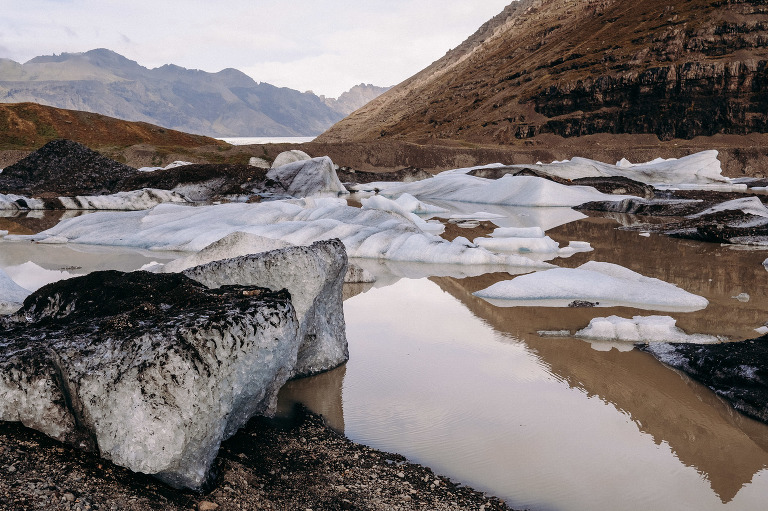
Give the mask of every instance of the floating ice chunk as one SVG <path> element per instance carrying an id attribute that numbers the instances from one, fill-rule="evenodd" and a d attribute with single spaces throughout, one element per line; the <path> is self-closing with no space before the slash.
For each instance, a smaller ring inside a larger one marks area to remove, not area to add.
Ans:
<path id="1" fill-rule="evenodd" d="M 631 319 L 624 318 L 613 315 L 608 317 L 593 318 L 587 327 L 576 332 L 573 336 L 581 338 L 608 341 L 615 341 L 635 343 L 660 342 L 690 343 L 707 344 L 719 342 L 723 340 L 715 336 L 700 334 L 688 334 L 676 326 L 676 320 L 669 316 L 635 316 Z"/>
<path id="2" fill-rule="evenodd" d="M 10 314 L 20 308 L 24 300 L 32 292 L 17 283 L 0 267 L 0 314 Z"/>
<path id="3" fill-rule="evenodd" d="M 144 188 L 144 189 L 118 193 L 109 195 L 64 197 L 58 197 L 65 209 L 74 210 L 110 210 L 129 211 L 146 210 L 162 203 L 188 203 L 187 199 L 178 193 L 167 190 Z"/>
<path id="4" fill-rule="evenodd" d="M 539 207 L 572 207 L 592 201 L 617 201 L 630 197 L 617 195 L 603 194 L 592 187 L 584 186 L 568 186 L 535 176 L 518 176 L 506 175 L 496 180 L 487 179 L 461 174 L 451 174 L 441 173 L 431 179 L 410 183 L 399 184 L 388 187 L 380 192 L 387 197 L 395 197 L 405 192 L 421 199 L 437 199 L 476 203 Z"/>
<path id="5" fill-rule="evenodd" d="M 444 226 L 438 222 L 428 222 L 411 212 L 411 209 L 403 206 L 403 203 L 408 203 L 408 200 L 402 202 L 389 199 L 380 195 L 376 195 L 371 197 L 361 199 L 361 203 L 364 208 L 385 211 L 398 215 L 411 222 L 423 231 L 438 234 L 444 232 Z"/>
<path id="6" fill-rule="evenodd" d="M 723 176 L 720 162 L 717 157 L 719 153 L 715 150 L 708 150 L 689 155 L 679 159 L 664 159 L 658 158 L 649 162 L 637 164 L 632 164 L 623 159 L 613 165 L 579 157 L 549 164 L 521 165 L 512 165 L 508 167 L 531 168 L 542 174 L 568 179 L 573 179 L 585 177 L 609 177 L 613 176 L 624 177 L 649 184 L 663 183 L 677 185 L 685 183 L 698 185 L 719 183 L 728 184 L 730 180 Z"/>
<path id="7" fill-rule="evenodd" d="M 0 237 L 3 237 L 9 234 L 9 231 L 5 230 L 0 230 Z"/>
<path id="8" fill-rule="evenodd" d="M 445 213 L 450 210 L 437 206 L 428 204 L 420 201 L 411 195 L 403 192 L 395 201 L 398 204 L 405 210 L 417 214 L 428 214 Z"/>
<path id="9" fill-rule="evenodd" d="M 483 249 L 446 241 L 437 236 L 424 232 L 407 219 L 384 211 L 356 208 L 344 205 L 344 201 L 337 199 L 306 199 L 287 201 L 276 201 L 254 204 L 236 203 L 197 207 L 162 204 L 148 211 L 115 213 L 99 212 L 67 220 L 30 239 L 44 239 L 49 236 L 64 236 L 72 243 L 125 246 L 157 250 L 198 251 L 233 232 L 241 231 L 298 245 L 308 245 L 316 241 L 337 238 L 343 242 L 350 257 L 446 264 L 502 265 L 535 268 L 552 267 L 516 254 L 498 255 Z"/>
<path id="10" fill-rule="evenodd" d="M 541 237 L 530 237 L 532 238 L 520 237 L 488 238 L 481 237 L 474 239 L 474 244 L 492 251 L 519 252 L 556 253 L 560 250 L 559 244 L 548 236 Z"/>
<path id="11" fill-rule="evenodd" d="M 474 294 L 497 305 L 506 306 L 540 306 L 563 307 L 576 300 L 593 302 L 602 307 L 623 305 L 641 309 L 671 311 L 691 311 L 703 309 L 709 304 L 705 298 L 687 292 L 672 284 L 653 278 L 646 277 L 627 268 L 609 263 L 590 261 L 575 269 L 559 268 L 523 275 L 510 280 L 497 283 Z"/>
<path id="12" fill-rule="evenodd" d="M 742 292 L 735 296 L 732 296 L 732 298 L 744 303 L 749 302 L 751 297 L 748 293 L 746 293 Z"/>
<path id="13" fill-rule="evenodd" d="M 768 334 L 768 326 L 764 326 L 766 325 L 753 329 L 761 335 L 765 335 Z"/>
<path id="14" fill-rule="evenodd" d="M 234 232 L 207 246 L 195 254 L 169 262 L 161 270 L 166 273 L 171 272 L 178 272 L 214 261 L 233 258 L 249 254 L 255 254 L 288 247 L 293 245 L 285 241 L 265 237 L 243 232 Z"/>

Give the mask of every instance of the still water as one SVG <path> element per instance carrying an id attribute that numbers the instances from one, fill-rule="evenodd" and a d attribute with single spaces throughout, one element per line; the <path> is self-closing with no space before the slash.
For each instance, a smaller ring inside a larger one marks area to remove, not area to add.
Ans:
<path id="1" fill-rule="evenodd" d="M 377 284 L 346 286 L 345 312 L 351 359 L 346 365 L 320 376 L 290 382 L 281 393 L 280 408 L 285 414 L 296 400 L 325 415 L 332 426 L 353 440 L 408 457 L 456 480 L 504 498 L 513 507 L 540 510 L 764 510 L 768 497 L 768 427 L 735 412 L 708 389 L 629 346 L 593 343 L 570 337 L 542 337 L 536 332 L 583 329 L 592 317 L 647 315 L 655 313 L 628 308 L 497 307 L 470 294 L 512 276 L 505 273 L 484 273 L 483 269 L 353 261 L 377 275 Z M 724 335 L 738 340 L 758 335 L 753 330 L 768 320 L 768 302 L 765 295 L 768 274 L 761 264 L 768 252 L 687 241 L 615 229 L 638 221 L 630 217 L 586 217 L 567 208 L 540 209 L 496 208 L 506 216 L 494 222 L 501 226 L 542 225 L 561 245 L 571 240 L 589 241 L 596 250 L 552 261 L 559 266 L 575 267 L 589 260 L 612 262 L 677 285 L 711 301 L 704 311 L 670 314 L 687 333 Z M 76 274 L 103 268 L 134 269 L 153 261 L 165 262 L 179 254 L 69 245 L 41 245 L 0 241 L 0 267 L 13 270 L 31 262 L 38 268 L 26 267 L 27 278 L 56 278 L 55 271 Z M 35 231 L 58 218 L 0 218 L 0 230 Z M 747 292 L 748 302 L 734 298 Z"/>

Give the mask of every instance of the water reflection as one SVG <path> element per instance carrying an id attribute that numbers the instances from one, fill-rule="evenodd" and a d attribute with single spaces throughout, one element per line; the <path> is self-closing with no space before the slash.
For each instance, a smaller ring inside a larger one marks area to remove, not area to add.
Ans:
<path id="1" fill-rule="evenodd" d="M 470 293 L 511 277 L 507 272 L 443 275 L 413 281 L 403 277 L 422 275 L 409 269 L 386 268 L 386 276 L 374 288 L 345 302 L 351 355 L 340 391 L 338 381 L 325 391 L 339 393 L 347 435 L 355 440 L 400 453 L 461 481 L 506 498 L 512 506 L 534 509 L 758 509 L 768 494 L 768 427 L 738 414 L 706 388 L 641 352 L 597 351 L 588 343 L 574 338 L 543 338 L 537 330 L 579 330 L 594 317 L 615 314 L 628 318 L 643 312 L 629 308 L 589 309 L 553 309 L 538 307 L 498 308 Z M 590 259 L 621 264 L 644 275 L 656 277 L 708 298 L 711 306 L 700 312 L 671 314 L 688 333 L 726 334 L 739 339 L 755 335 L 752 329 L 766 320 L 766 300 L 760 291 L 768 275 L 761 265 L 766 253 L 735 251 L 730 248 L 614 230 L 613 220 L 590 218 L 552 230 L 548 234 L 561 243 L 574 238 L 591 242 L 596 252 L 558 261 L 561 266 L 577 266 Z M 290 400 L 304 400 L 296 382 L 291 382 Z M 747 303 L 732 298 L 743 291 L 751 296 Z M 320 393 L 310 379 L 300 385 Z"/>

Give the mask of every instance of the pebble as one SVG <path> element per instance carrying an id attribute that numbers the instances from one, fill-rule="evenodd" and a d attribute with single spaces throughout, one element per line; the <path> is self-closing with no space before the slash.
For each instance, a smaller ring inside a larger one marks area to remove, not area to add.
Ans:
<path id="1" fill-rule="evenodd" d="M 198 505 L 198 511 L 213 511 L 219 508 L 219 505 L 215 503 L 208 501 L 201 501 Z"/>
<path id="2" fill-rule="evenodd" d="M 75 497 L 74 494 L 70 493 L 66 493 L 63 496 L 64 501 L 73 502 L 75 501 Z"/>

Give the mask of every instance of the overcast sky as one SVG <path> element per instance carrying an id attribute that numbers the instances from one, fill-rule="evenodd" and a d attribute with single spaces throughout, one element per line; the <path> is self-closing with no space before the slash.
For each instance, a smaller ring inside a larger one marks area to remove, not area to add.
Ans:
<path id="1" fill-rule="evenodd" d="M 240 69 L 258 81 L 334 97 L 356 84 L 394 85 L 419 71 L 463 41 L 485 22 L 501 11 L 512 0 L 285 0 L 280 2 L 261 0 L 227 0 L 218 2 L 196 0 L 0 0 L 0 56 L 24 63 L 35 56 L 109 48 L 151 69 L 169 63 L 188 68 L 216 72 L 229 67 Z"/>

